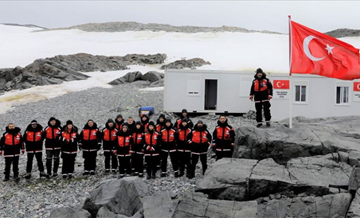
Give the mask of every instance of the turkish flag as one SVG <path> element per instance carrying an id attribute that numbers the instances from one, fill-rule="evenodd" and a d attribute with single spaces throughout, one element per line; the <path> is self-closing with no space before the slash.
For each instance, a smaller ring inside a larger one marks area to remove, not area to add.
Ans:
<path id="1" fill-rule="evenodd" d="M 351 45 L 329 36 L 292 21 L 291 20 L 290 35 L 291 52 L 290 54 L 291 62 L 290 73 L 301 74 L 314 74 L 327 77 L 349 80 L 360 78 L 359 49 L 355 48 Z"/>
<path id="2" fill-rule="evenodd" d="M 360 82 L 354 82 L 353 90 L 357 92 L 359 92 L 360 90 Z"/>
<path id="3" fill-rule="evenodd" d="M 290 85 L 289 84 L 289 80 L 274 80 L 273 83 L 273 88 L 276 89 L 289 89 Z"/>

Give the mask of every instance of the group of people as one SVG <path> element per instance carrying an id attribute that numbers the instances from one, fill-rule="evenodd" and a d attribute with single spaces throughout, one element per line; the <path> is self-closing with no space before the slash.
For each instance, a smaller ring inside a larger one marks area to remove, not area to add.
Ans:
<path id="1" fill-rule="evenodd" d="M 10 180 L 10 170 L 12 164 L 14 180 L 19 181 L 19 171 L 18 167 L 20 154 L 27 153 L 27 164 L 25 178 L 30 179 L 34 156 L 36 158 L 40 176 L 48 178 L 58 176 L 59 161 L 62 157 L 62 178 L 72 178 L 78 149 L 82 150 L 84 165 L 83 175 L 95 175 L 96 169 L 96 159 L 98 152 L 102 147 L 105 158 L 105 172 L 115 172 L 119 169 L 119 176 L 136 175 L 143 178 L 144 164 L 144 159 L 146 164 L 147 179 L 156 178 L 156 173 L 160 168 L 162 177 L 167 176 L 167 161 L 170 156 L 175 178 L 185 175 L 189 178 L 194 178 L 196 166 L 200 158 L 203 175 L 207 168 L 207 157 L 208 149 L 213 149 L 218 159 L 232 156 L 234 146 L 235 134 L 233 127 L 229 125 L 225 115 L 220 116 L 213 134 L 208 131 L 206 124 L 199 120 L 194 125 L 188 115 L 187 110 L 183 109 L 180 117 L 174 123 L 163 114 L 158 117 L 156 124 L 146 115 L 141 115 L 140 121 L 136 122 L 130 116 L 125 123 L 122 115 L 118 115 L 115 120 L 109 119 L 101 131 L 92 119 L 88 120 L 81 132 L 69 119 L 63 127 L 59 120 L 53 117 L 49 119 L 47 127 L 43 128 L 36 120 L 31 121 L 22 136 L 20 128 L 11 123 L 7 126 L 0 142 L 0 153 L 5 159 L 4 181 Z M 45 144 L 46 156 L 46 173 L 42 162 L 43 144 Z"/>

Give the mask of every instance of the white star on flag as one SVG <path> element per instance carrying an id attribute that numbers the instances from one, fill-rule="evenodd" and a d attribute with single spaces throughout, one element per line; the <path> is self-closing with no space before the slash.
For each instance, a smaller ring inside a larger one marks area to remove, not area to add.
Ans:
<path id="1" fill-rule="evenodd" d="M 333 54 L 332 51 L 332 49 L 335 47 L 332 47 L 327 44 L 327 47 L 324 49 L 328 50 L 328 54 Z"/>

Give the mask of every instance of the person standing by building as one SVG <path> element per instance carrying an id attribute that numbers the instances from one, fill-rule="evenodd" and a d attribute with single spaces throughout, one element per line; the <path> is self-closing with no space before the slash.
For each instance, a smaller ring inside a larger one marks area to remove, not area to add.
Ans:
<path id="1" fill-rule="evenodd" d="M 155 131 L 155 126 L 154 122 L 150 121 L 148 126 L 148 130 L 145 134 L 144 154 L 146 163 L 147 165 L 147 179 L 156 178 L 157 166 L 160 162 L 159 157 L 159 153 L 160 148 L 159 146 L 161 142 L 161 134 Z"/>
<path id="2" fill-rule="evenodd" d="M 97 125 L 91 118 L 85 125 L 83 129 L 80 134 L 79 143 L 81 149 L 82 149 L 84 161 L 84 170 L 83 175 L 95 175 L 97 151 L 100 149 L 101 145 L 100 141 L 101 139 L 101 133 L 97 127 Z"/>
<path id="3" fill-rule="evenodd" d="M 188 141 L 191 148 L 192 162 L 192 168 L 190 178 L 196 177 L 195 176 L 196 165 L 198 164 L 199 157 L 202 164 L 202 174 L 204 175 L 206 171 L 207 167 L 207 153 L 208 149 L 211 144 L 211 142 L 212 138 L 210 133 L 207 129 L 207 126 L 200 120 L 199 119 L 196 125 L 195 125 L 193 130 L 189 133 L 188 137 Z"/>
<path id="4" fill-rule="evenodd" d="M 143 149 L 144 143 L 144 129 L 140 121 L 139 121 L 135 123 L 136 129 L 132 132 L 133 143 L 131 147 L 132 160 L 131 162 L 133 169 L 134 175 L 138 175 L 139 177 L 143 177 L 143 173 L 144 167 L 143 163 L 144 159 L 144 147 Z"/>
<path id="5" fill-rule="evenodd" d="M 58 172 L 59 164 L 60 160 L 59 159 L 61 148 L 61 141 L 60 141 L 62 129 L 61 128 L 61 122 L 53 117 L 51 117 L 48 122 L 48 126 L 44 129 L 43 134 L 43 138 L 45 139 L 46 157 L 46 163 L 47 173 L 50 177 L 51 175 L 55 177 L 58 176 Z M 52 168 L 52 162 L 54 162 L 53 169 Z"/>
<path id="6" fill-rule="evenodd" d="M 188 122 L 189 129 L 190 128 L 192 129 L 194 125 L 190 118 L 189 118 L 188 114 L 187 109 L 183 109 L 181 115 L 180 114 L 180 118 L 177 119 L 174 126 L 175 126 L 176 129 L 179 129 L 183 118 L 187 118 Z"/>
<path id="7" fill-rule="evenodd" d="M 37 161 L 37 165 L 40 173 L 40 177 L 44 177 L 49 178 L 49 174 L 48 176 L 44 171 L 44 167 L 42 158 L 43 144 L 43 127 L 39 124 L 38 124 L 36 120 L 32 120 L 30 124 L 27 127 L 24 133 L 23 137 L 27 154 L 27 163 L 25 179 L 29 179 L 31 178 L 31 174 L 33 162 L 34 155 Z"/>
<path id="8" fill-rule="evenodd" d="M 176 137 L 178 154 L 179 166 L 179 177 L 183 177 L 185 170 L 185 166 L 186 168 L 186 176 L 188 177 L 190 176 L 191 168 L 191 149 L 188 143 L 188 136 L 191 131 L 188 124 L 188 119 L 183 117 L 180 127 L 177 131 Z"/>
<path id="9" fill-rule="evenodd" d="M 120 178 L 124 177 L 126 172 L 126 176 L 130 176 L 131 172 L 131 167 L 130 163 L 131 157 L 130 149 L 133 143 L 133 141 L 131 133 L 126 123 L 122 126 L 122 130 L 119 130 L 117 134 L 117 143 L 115 151 L 114 149 L 114 154 L 116 154 L 118 158 L 119 162 L 119 176 Z"/>
<path id="10" fill-rule="evenodd" d="M 216 159 L 218 160 L 224 157 L 232 157 L 232 155 L 234 148 L 235 135 L 234 128 L 228 124 L 228 121 L 225 115 L 220 115 L 218 122 L 217 120 L 217 125 L 213 133 L 213 149 L 216 154 Z"/>
<path id="11" fill-rule="evenodd" d="M 178 166 L 178 161 L 176 145 L 176 130 L 174 129 L 170 119 L 167 119 L 165 123 L 165 128 L 161 130 L 161 177 L 166 177 L 167 175 L 167 161 L 169 155 L 171 160 L 171 161 L 175 176 L 175 177 L 179 177 Z"/>
<path id="12" fill-rule="evenodd" d="M 18 168 L 20 152 L 24 155 L 25 149 L 24 151 L 23 139 L 20 132 L 22 130 L 14 125 L 16 124 L 10 123 L 6 128 L 6 130 L 2 137 L 0 141 L 0 154 L 1 156 L 3 152 L 4 153 L 5 161 L 5 169 L 4 171 L 5 177 L 3 181 L 8 181 L 10 178 L 10 174 L 11 164 L 13 167 L 13 173 L 14 179 L 17 183 L 19 180 L 19 168 Z"/>
<path id="13" fill-rule="evenodd" d="M 253 80 L 250 92 L 250 100 L 254 100 L 255 104 L 256 111 L 256 115 L 257 127 L 261 127 L 262 125 L 262 108 L 264 108 L 264 112 L 266 124 L 269 128 L 270 124 L 271 117 L 270 108 L 271 107 L 270 100 L 272 99 L 273 91 L 273 87 L 269 79 L 265 77 L 267 75 L 263 72 L 261 68 L 258 68 L 254 77 L 255 79 Z"/>
<path id="14" fill-rule="evenodd" d="M 79 138 L 78 131 L 78 127 L 74 126 L 72 121 L 68 120 L 63 128 L 63 130 L 61 136 L 61 157 L 63 160 L 62 170 L 62 174 L 64 179 L 69 178 L 69 179 L 73 177 L 74 170 L 75 164 L 75 159 L 77 155 L 78 140 Z"/>
<path id="15" fill-rule="evenodd" d="M 115 123 L 112 119 L 108 119 L 108 120 L 105 125 L 105 127 L 102 131 L 101 137 L 102 141 L 104 154 L 105 158 L 105 172 L 110 172 L 110 168 L 114 174 L 116 172 L 118 165 L 118 161 L 116 156 L 113 152 L 115 147 L 116 147 L 117 141 L 116 142 L 117 137 L 117 133 L 118 131 L 115 127 Z M 111 161 L 111 165 L 110 167 L 110 163 Z"/>

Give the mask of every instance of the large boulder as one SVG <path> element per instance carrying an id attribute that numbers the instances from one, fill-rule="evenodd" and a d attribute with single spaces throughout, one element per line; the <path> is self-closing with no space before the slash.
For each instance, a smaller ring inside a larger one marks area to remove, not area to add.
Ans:
<path id="1" fill-rule="evenodd" d="M 185 194 L 180 198 L 172 218 L 188 218 L 197 217 L 220 218 L 237 218 L 242 217 L 251 218 L 255 218 L 256 216 L 258 204 L 256 201 L 240 202 L 235 201 L 213 200 L 207 199 L 204 194 L 190 192 Z"/>
<path id="2" fill-rule="evenodd" d="M 90 218 L 92 217 L 90 213 L 87 211 L 83 209 L 68 207 L 61 207 L 63 208 L 58 208 L 52 211 L 49 217 L 50 218 L 65 218 L 63 217 L 70 218 Z"/>
<path id="3" fill-rule="evenodd" d="M 171 218 L 173 215 L 174 211 L 177 201 L 172 201 L 172 200 L 169 193 L 167 192 L 156 192 L 154 195 L 150 196 L 146 196 L 143 198 L 144 212 L 144 216 L 147 218 L 159 218 L 157 217 L 166 218 Z"/>
<path id="4" fill-rule="evenodd" d="M 164 79 L 160 79 L 162 80 L 159 80 L 150 84 L 150 87 L 164 87 Z"/>
<path id="5" fill-rule="evenodd" d="M 325 155 L 329 153 L 340 152 L 350 153 L 354 152 L 351 157 L 351 165 L 359 164 L 360 154 L 360 149 L 359 143 L 360 135 L 360 116 L 350 116 L 348 117 L 341 117 L 321 119 L 312 119 L 298 118 L 291 129 L 287 128 L 286 123 L 278 124 L 274 123 L 271 128 L 257 128 L 253 126 L 241 126 L 236 130 L 237 144 L 233 157 L 256 159 L 273 158 L 278 162 L 286 162 L 292 158 L 321 155 Z"/>
<path id="6" fill-rule="evenodd" d="M 142 80 L 146 80 L 151 82 L 155 82 L 162 79 L 164 76 L 163 74 L 155 71 L 150 71 L 148 72 L 141 77 Z"/>
<path id="7" fill-rule="evenodd" d="M 177 60 L 175 61 L 166 65 L 164 65 L 160 68 L 163 69 L 182 69 L 186 68 L 195 69 L 196 67 L 200 67 L 204 65 L 208 65 L 212 64 L 208 61 L 203 60 L 205 59 L 197 58 L 192 58 L 192 59 L 185 60 L 187 59 Z"/>
<path id="8" fill-rule="evenodd" d="M 130 72 L 126 74 L 126 75 L 121 78 L 124 78 L 125 80 L 125 82 L 135 82 L 133 81 L 140 80 L 142 77 L 142 73 L 138 71 L 133 71 L 135 72 Z"/>
<path id="9" fill-rule="evenodd" d="M 143 207 L 142 198 L 149 195 L 149 188 L 140 178 L 136 177 L 128 177 L 119 180 L 115 179 L 102 182 L 96 189 L 91 192 L 89 197 L 84 201 L 83 209 L 87 210 L 95 217 L 99 209 L 104 206 L 110 211 L 114 213 L 128 216 L 132 216 L 136 213 Z"/>
<path id="10" fill-rule="evenodd" d="M 96 216 L 96 218 L 129 218 L 129 216 L 118 214 L 116 214 L 112 212 L 105 206 L 104 206 L 100 208 Z M 143 213 L 143 209 L 140 209 L 137 213 L 130 217 L 131 218 L 142 218 L 144 217 Z"/>
<path id="11" fill-rule="evenodd" d="M 123 77 L 119 77 L 121 78 L 118 78 L 108 83 L 111 85 L 118 85 L 126 83 L 126 81 Z"/>
<path id="12" fill-rule="evenodd" d="M 267 198 L 263 199 L 259 199 L 260 203 L 258 209 L 257 218 L 267 218 L 274 217 L 278 218 L 299 217 L 305 218 L 328 217 L 345 217 L 349 206 L 351 201 L 351 195 L 348 193 L 341 193 L 332 195 L 327 195 L 320 197 L 310 196 L 306 196 L 290 198 L 282 196 L 280 196 L 276 199 L 271 199 Z"/>
<path id="13" fill-rule="evenodd" d="M 358 189 L 351 204 L 346 217 L 349 218 L 353 218 L 357 217 L 356 218 L 360 217 L 360 189 Z"/>
<path id="14" fill-rule="evenodd" d="M 195 190 L 208 194 L 210 198 L 214 199 L 237 200 L 241 201 L 254 199 L 266 196 L 273 193 L 280 193 L 284 195 L 292 197 L 298 193 L 303 193 L 312 194 L 320 196 L 333 192 L 332 188 L 341 189 L 343 192 L 348 186 L 349 178 L 352 168 L 347 164 L 339 161 L 330 154 L 325 156 L 306 157 L 293 159 L 285 166 L 278 164 L 271 158 L 259 161 L 247 159 L 234 159 L 224 158 L 214 163 L 206 173 L 203 179 L 198 182 Z"/>

